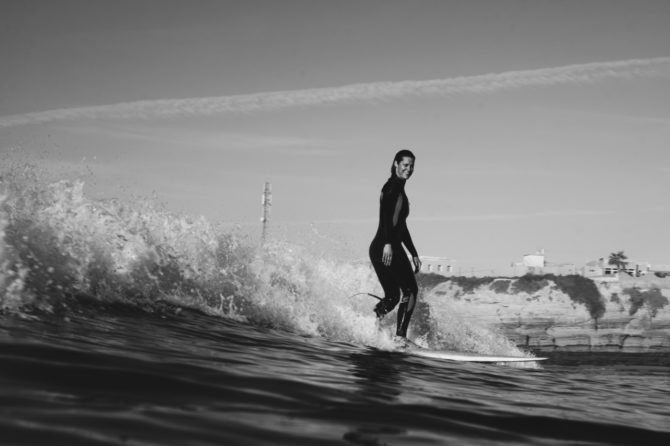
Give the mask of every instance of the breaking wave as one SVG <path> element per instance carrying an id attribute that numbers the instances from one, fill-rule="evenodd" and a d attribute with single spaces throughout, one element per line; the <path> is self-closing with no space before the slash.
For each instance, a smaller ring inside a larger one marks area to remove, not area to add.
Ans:
<path id="1" fill-rule="evenodd" d="M 371 311 L 375 301 L 356 295 L 363 291 L 380 293 L 380 288 L 372 270 L 365 264 L 340 261 L 315 253 L 313 249 L 279 240 L 270 240 L 260 248 L 258 241 L 238 230 L 211 222 L 204 218 L 170 213 L 150 200 L 93 200 L 87 197 L 81 180 L 46 181 L 36 167 L 25 166 L 2 173 L 0 189 L 0 311 L 28 316 L 40 312 L 67 312 L 83 302 L 127 304 L 148 310 L 194 308 L 209 314 L 253 324 L 382 348 L 391 348 L 395 314 L 388 315 L 380 330 Z M 419 344 L 434 348 L 447 348 L 493 354 L 521 354 L 503 335 L 459 321 L 447 302 L 420 298 L 410 332 Z"/>

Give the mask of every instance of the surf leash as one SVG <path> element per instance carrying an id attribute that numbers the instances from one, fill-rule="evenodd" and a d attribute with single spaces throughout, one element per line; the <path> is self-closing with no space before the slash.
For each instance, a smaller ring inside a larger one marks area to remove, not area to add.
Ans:
<path id="1" fill-rule="evenodd" d="M 365 292 L 361 292 L 352 295 L 349 297 L 354 297 L 360 295 L 367 295 L 376 299 L 380 300 L 380 301 L 384 299 L 376 295 L 369 293 Z"/>

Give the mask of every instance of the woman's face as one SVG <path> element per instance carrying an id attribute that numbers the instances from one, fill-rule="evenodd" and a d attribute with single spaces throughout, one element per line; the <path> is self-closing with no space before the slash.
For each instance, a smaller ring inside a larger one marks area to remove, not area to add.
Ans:
<path id="1" fill-rule="evenodd" d="M 411 177 L 414 169 L 414 159 L 410 157 L 403 157 L 401 161 L 394 163 L 395 167 L 395 172 L 396 176 L 402 179 L 407 180 Z"/>

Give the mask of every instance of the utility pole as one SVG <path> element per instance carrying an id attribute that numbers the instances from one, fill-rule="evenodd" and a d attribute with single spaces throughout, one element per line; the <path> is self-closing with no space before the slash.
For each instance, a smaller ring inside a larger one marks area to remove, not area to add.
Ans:
<path id="1" fill-rule="evenodd" d="M 262 197 L 263 214 L 261 218 L 262 225 L 262 229 L 261 244 L 265 244 L 268 229 L 267 228 L 269 220 L 270 214 L 270 210 L 272 203 L 272 199 L 271 182 L 265 182 L 264 191 Z"/>

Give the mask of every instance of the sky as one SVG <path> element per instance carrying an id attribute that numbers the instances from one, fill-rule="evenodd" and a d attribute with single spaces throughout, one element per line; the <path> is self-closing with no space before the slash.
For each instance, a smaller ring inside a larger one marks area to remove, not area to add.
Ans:
<path id="1" fill-rule="evenodd" d="M 406 187 L 412 209 L 407 223 L 420 255 L 452 258 L 452 263 L 488 271 L 520 261 L 521 256 L 544 248 L 548 262 L 581 264 L 623 249 L 635 261 L 670 264 L 670 146 L 670 2 L 663 0 L 489 0 L 337 0 L 243 0 L 235 1 L 169 0 L 0 0 L 0 160 L 27 160 L 47 167 L 57 176 L 81 175 L 91 198 L 154 196 L 173 212 L 205 217 L 214 222 L 260 229 L 261 193 L 266 180 L 272 184 L 271 228 L 287 237 L 302 238 L 307 227 L 332 245 L 344 245 L 354 258 L 364 258 L 377 226 L 379 194 L 397 150 L 409 148 L 417 155 L 415 172 Z"/>

